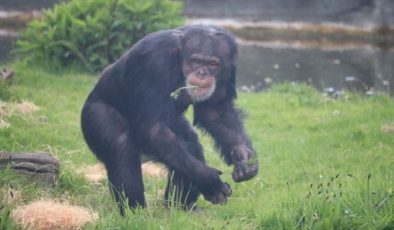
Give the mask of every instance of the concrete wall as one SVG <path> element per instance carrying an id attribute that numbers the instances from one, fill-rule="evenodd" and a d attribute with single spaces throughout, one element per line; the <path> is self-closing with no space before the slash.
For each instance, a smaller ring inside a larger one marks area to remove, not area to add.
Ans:
<path id="1" fill-rule="evenodd" d="M 192 17 L 225 18 L 237 18 L 246 20 L 267 21 L 287 21 L 291 22 L 295 21 L 316 23 L 323 22 L 346 23 L 344 24 L 360 25 L 371 24 L 379 26 L 384 24 L 394 26 L 394 0 L 185 0 L 185 14 Z"/>

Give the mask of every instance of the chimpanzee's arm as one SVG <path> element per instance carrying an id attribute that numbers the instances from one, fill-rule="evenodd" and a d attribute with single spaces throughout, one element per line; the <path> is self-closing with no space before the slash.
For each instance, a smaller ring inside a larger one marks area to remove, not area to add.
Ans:
<path id="1" fill-rule="evenodd" d="M 147 147 L 144 150 L 153 154 L 162 162 L 166 164 L 169 168 L 178 172 L 185 178 L 186 178 L 198 187 L 205 198 L 215 204 L 225 203 L 232 190 L 227 183 L 223 183 L 219 177 L 220 171 L 205 165 L 202 159 L 198 159 L 191 153 L 189 151 L 187 143 L 182 138 L 177 136 L 165 123 L 157 121 L 144 124 L 141 125 L 140 133 L 145 143 L 142 145 Z"/>
<path id="2" fill-rule="evenodd" d="M 234 164 L 234 169 L 232 175 L 234 181 L 239 182 L 251 179 L 253 177 L 258 173 L 258 162 L 257 157 L 249 139 L 244 132 L 243 125 L 239 113 L 235 107 L 232 100 L 226 100 L 214 105 L 207 103 L 197 104 L 195 107 L 195 124 L 205 129 L 209 133 L 211 134 L 216 144 L 220 149 L 225 161 L 229 164 Z"/>
<path id="3" fill-rule="evenodd" d="M 178 116 L 180 117 L 176 119 L 171 126 L 171 130 L 176 134 L 179 139 L 180 140 L 184 141 L 184 142 L 187 146 L 189 152 L 196 158 L 200 161 L 205 162 L 205 159 L 203 153 L 203 148 L 199 141 L 198 136 L 194 129 L 193 128 L 189 123 L 183 114 Z"/>

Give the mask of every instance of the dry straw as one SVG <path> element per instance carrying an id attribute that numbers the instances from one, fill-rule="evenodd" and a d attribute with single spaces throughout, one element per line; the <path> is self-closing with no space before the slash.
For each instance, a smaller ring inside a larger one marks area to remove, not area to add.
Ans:
<path id="1" fill-rule="evenodd" d="M 84 169 L 84 174 L 87 180 L 94 183 L 98 183 L 106 178 L 106 172 L 105 167 L 101 164 L 95 164 L 97 165 L 86 166 L 85 171 Z M 142 165 L 142 171 L 143 175 L 152 178 L 166 177 L 167 173 L 167 169 L 161 165 L 150 161 L 147 162 L 143 164 Z"/>
<path id="2" fill-rule="evenodd" d="M 142 165 L 142 172 L 144 176 L 153 177 L 165 177 L 167 174 L 167 169 L 161 165 L 150 161 L 143 164 Z"/>
<path id="3" fill-rule="evenodd" d="M 11 113 L 15 113 L 19 114 L 24 115 L 30 114 L 40 109 L 39 108 L 39 107 L 33 103 L 28 101 L 23 101 L 19 103 L 14 103 L 10 105 L 10 107 Z"/>
<path id="4" fill-rule="evenodd" d="M 28 101 L 23 101 L 19 103 L 6 103 L 0 100 L 0 129 L 7 128 L 9 128 L 11 125 L 5 118 L 16 114 L 21 115 L 27 115 L 39 110 L 39 107 L 33 103 Z"/>
<path id="5" fill-rule="evenodd" d="M 71 229 L 80 229 L 86 224 L 95 222 L 98 218 L 97 214 L 80 207 L 74 206 L 64 203 L 58 203 L 54 201 L 50 200 L 40 200 L 27 205 L 21 206 L 12 211 L 12 217 L 15 222 L 20 226 L 24 228 L 34 230 Z"/>
<path id="6" fill-rule="evenodd" d="M 381 129 L 382 131 L 383 132 L 389 134 L 394 133 L 394 123 L 388 123 L 390 124 L 386 124 L 382 125 Z"/>
<path id="7" fill-rule="evenodd" d="M 0 116 L 10 116 L 16 114 L 25 115 L 30 114 L 39 110 L 39 107 L 33 103 L 28 101 L 25 101 L 25 100 L 18 103 L 7 103 L 0 101 Z"/>

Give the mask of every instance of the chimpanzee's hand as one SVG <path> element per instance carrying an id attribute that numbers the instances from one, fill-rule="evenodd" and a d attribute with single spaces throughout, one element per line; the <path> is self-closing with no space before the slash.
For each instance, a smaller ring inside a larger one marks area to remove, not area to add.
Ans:
<path id="1" fill-rule="evenodd" d="M 220 176 L 222 172 L 216 169 L 209 167 L 208 167 L 204 169 L 204 171 L 200 176 L 201 181 L 199 187 L 200 191 L 206 200 L 207 200 L 214 204 L 224 204 L 226 203 L 229 196 L 231 195 L 232 191 L 231 186 L 227 183 L 223 182 L 220 178 Z"/>
<path id="2" fill-rule="evenodd" d="M 257 175 L 258 171 L 258 162 L 257 157 L 253 149 L 245 145 L 241 145 L 236 147 L 235 147 L 231 153 L 232 161 L 233 159 L 234 168 L 232 173 L 232 177 L 234 181 L 239 182 L 245 181 L 250 179 L 256 175 Z"/>
<path id="3" fill-rule="evenodd" d="M 224 182 L 222 185 L 221 191 L 220 192 L 210 196 L 204 196 L 204 198 L 214 204 L 224 204 L 226 203 L 228 198 L 231 194 L 232 193 L 232 189 L 230 185 L 228 183 Z"/>

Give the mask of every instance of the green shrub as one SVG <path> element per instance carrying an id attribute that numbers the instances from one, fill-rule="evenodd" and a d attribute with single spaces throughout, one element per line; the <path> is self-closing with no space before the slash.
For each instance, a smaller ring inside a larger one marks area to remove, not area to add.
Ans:
<path id="1" fill-rule="evenodd" d="M 52 9 L 43 11 L 43 18 L 31 22 L 17 43 L 16 53 L 23 58 L 35 62 L 42 59 L 50 64 L 55 64 L 67 67 L 71 65 L 81 66 L 91 71 L 98 71 L 121 56 L 125 51 L 146 34 L 162 29 L 167 29 L 182 24 L 185 19 L 181 15 L 182 3 L 169 0 L 71 0 L 57 5 Z"/>

